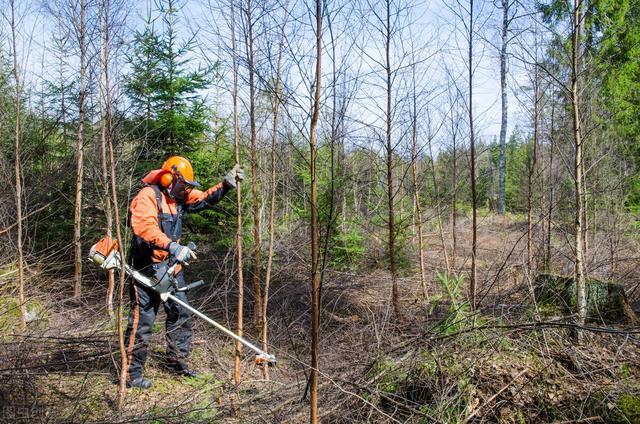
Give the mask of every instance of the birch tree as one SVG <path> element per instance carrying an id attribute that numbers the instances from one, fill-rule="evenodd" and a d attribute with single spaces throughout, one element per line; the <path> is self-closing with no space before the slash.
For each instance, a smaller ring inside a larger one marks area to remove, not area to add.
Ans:
<path id="1" fill-rule="evenodd" d="M 575 217 L 575 230 L 574 249 L 575 259 L 574 276 L 576 284 L 577 308 L 578 321 L 581 325 L 585 323 L 587 312 L 584 265 L 584 221 L 585 217 L 584 208 L 585 171 L 584 166 L 584 142 L 580 106 L 581 102 L 580 85 L 581 63 L 581 36 L 584 4 L 584 0 L 574 0 L 572 7 L 571 54 L 571 89 L 570 87 L 573 122 L 574 156 Z"/>

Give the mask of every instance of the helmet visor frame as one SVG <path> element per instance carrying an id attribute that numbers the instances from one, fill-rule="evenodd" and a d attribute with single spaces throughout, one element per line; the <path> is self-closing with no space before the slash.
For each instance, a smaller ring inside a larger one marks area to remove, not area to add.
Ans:
<path id="1" fill-rule="evenodd" d="M 200 187 L 200 184 L 195 181 L 191 181 L 187 180 L 178 172 L 176 172 L 176 177 L 169 191 L 169 195 L 173 198 L 180 201 L 184 201 L 195 187 Z"/>

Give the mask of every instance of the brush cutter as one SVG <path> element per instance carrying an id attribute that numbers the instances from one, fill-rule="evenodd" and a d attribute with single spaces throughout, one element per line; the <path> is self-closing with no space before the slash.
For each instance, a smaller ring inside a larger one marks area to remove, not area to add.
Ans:
<path id="1" fill-rule="evenodd" d="M 155 277 L 150 277 L 136 270 L 127 264 L 123 265 L 125 273 L 133 278 L 136 283 L 144 287 L 151 288 L 159 294 L 163 302 L 170 300 L 182 306 L 224 333 L 241 343 L 256 353 L 255 364 L 273 366 L 277 363 L 275 356 L 267 353 L 196 309 L 174 296 L 175 293 L 188 291 L 206 284 L 201 280 L 179 288 L 175 276 L 176 261 L 170 259 L 154 265 Z M 110 237 L 106 237 L 91 247 L 89 254 L 89 260 L 106 270 L 120 268 L 122 263 L 117 241 L 113 241 Z M 188 247 L 195 251 L 195 244 L 189 243 Z"/>

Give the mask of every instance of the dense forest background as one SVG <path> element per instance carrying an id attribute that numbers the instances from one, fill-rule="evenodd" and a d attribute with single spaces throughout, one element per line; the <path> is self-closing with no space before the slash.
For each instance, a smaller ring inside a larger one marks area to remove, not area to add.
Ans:
<path id="1" fill-rule="evenodd" d="M 333 1 L 157 0 L 142 5 L 128 0 L 0 1 L 0 251 L 0 340 L 3 345 L 0 391 L 0 417 L 9 421 L 52 422 L 145 420 L 161 422 L 288 421 L 365 422 L 640 422 L 639 346 L 637 337 L 640 189 L 640 1 L 591 0 L 523 2 L 516 0 L 454 0 L 431 4 L 400 0 Z M 118 347 L 118 323 L 128 310 L 125 283 L 116 273 L 103 273 L 85 260 L 90 246 L 108 233 L 128 247 L 127 207 L 145 175 L 174 153 L 192 161 L 199 183 L 214 186 L 237 161 L 247 170 L 238 198 L 230 193 L 214 210 L 186 217 L 186 240 L 199 244 L 199 260 L 186 272 L 212 283 L 190 295 L 193 304 L 280 356 L 281 364 L 270 372 L 251 366 L 251 358 L 214 330 L 197 323 L 193 361 L 205 372 L 196 381 L 176 382 L 151 361 L 150 370 L 158 384 L 147 394 L 116 387 L 122 364 Z"/>

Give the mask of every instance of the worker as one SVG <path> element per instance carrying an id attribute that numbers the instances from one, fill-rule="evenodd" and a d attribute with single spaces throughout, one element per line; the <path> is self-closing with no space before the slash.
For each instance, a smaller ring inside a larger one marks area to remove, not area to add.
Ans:
<path id="1" fill-rule="evenodd" d="M 236 187 L 237 181 L 243 180 L 244 172 L 238 164 L 225 176 L 222 182 L 204 191 L 198 190 L 199 185 L 195 180 L 192 165 L 185 157 L 173 156 L 165 161 L 161 169 L 149 172 L 142 180 L 144 186 L 132 200 L 129 211 L 129 223 L 133 232 L 129 263 L 137 270 L 152 277 L 156 274 L 153 266 L 171 257 L 177 261 L 175 276 L 179 287 L 184 287 L 186 283 L 180 266 L 197 257 L 194 252 L 180 242 L 182 230 L 182 215 L 209 209 L 221 200 L 228 191 Z M 147 356 L 148 342 L 161 301 L 160 295 L 152 289 L 130 284 L 130 310 L 125 340 L 129 359 L 128 386 L 146 389 L 151 386 L 151 381 L 143 377 L 143 368 Z M 192 333 L 191 313 L 180 305 L 169 300 L 163 304 L 166 315 L 166 365 L 168 370 L 182 376 L 193 377 L 198 374 L 187 366 Z M 183 302 L 187 302 L 186 292 L 178 292 L 174 295 Z"/>

